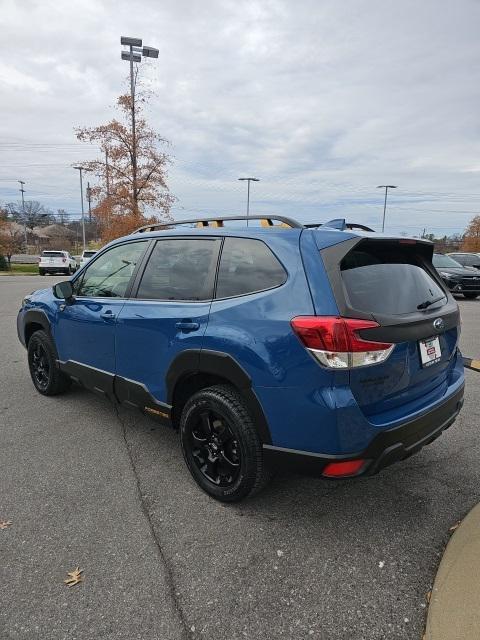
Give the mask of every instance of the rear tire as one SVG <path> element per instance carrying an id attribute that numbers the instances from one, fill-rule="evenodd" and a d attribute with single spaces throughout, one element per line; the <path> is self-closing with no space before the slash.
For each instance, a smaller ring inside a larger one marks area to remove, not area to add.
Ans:
<path id="1" fill-rule="evenodd" d="M 466 299 L 475 299 L 477 298 L 479 294 L 477 293 L 465 293 L 463 294 Z"/>
<path id="2" fill-rule="evenodd" d="M 183 409 L 180 421 L 180 440 L 185 461 L 195 481 L 208 494 L 218 500 L 225 502 L 235 502 L 259 492 L 267 483 L 272 476 L 264 463 L 261 442 L 244 400 L 238 391 L 229 385 L 218 385 L 198 391 L 188 400 Z"/>
<path id="3" fill-rule="evenodd" d="M 67 376 L 59 369 L 57 361 L 56 349 L 50 336 L 43 330 L 37 330 L 31 337 L 28 343 L 28 363 L 31 377 L 34 385 L 38 392 L 44 395 L 50 396 L 57 395 L 66 391 L 71 386 L 71 379 Z"/>
<path id="4" fill-rule="evenodd" d="M 44 276 L 45 275 L 45 271 L 43 269 L 39 269 L 39 274 L 40 276 Z"/>

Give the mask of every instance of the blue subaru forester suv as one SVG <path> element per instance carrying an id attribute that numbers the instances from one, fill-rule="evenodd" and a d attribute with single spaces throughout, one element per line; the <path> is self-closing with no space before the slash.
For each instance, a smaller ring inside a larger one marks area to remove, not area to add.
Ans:
<path id="1" fill-rule="evenodd" d="M 458 306 L 432 265 L 433 245 L 427 241 L 386 236 L 341 220 L 306 226 L 287 218 L 246 218 L 240 217 L 153 225 L 107 245 L 71 279 L 25 297 L 18 315 L 18 336 L 28 351 L 28 362 L 34 386 L 44 396 L 62 393 L 74 381 L 117 402 L 136 407 L 178 429 L 185 461 L 199 487 L 221 501 L 237 501 L 258 491 L 276 469 L 287 467 L 332 478 L 371 474 L 418 451 L 453 423 L 463 403 L 464 375 L 458 344 L 460 329 Z"/>

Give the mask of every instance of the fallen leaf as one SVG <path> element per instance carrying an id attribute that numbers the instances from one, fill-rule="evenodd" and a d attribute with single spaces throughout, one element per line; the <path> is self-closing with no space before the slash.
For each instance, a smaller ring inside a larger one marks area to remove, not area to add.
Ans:
<path id="1" fill-rule="evenodd" d="M 83 577 L 81 574 L 84 572 L 78 566 L 74 571 L 70 572 L 66 572 L 69 577 L 67 580 L 63 580 L 66 585 L 70 587 L 75 585 L 78 584 L 83 581 Z"/>
<path id="2" fill-rule="evenodd" d="M 277 556 L 280 557 L 284 556 L 284 551 L 282 550 L 277 550 Z"/>
<path id="3" fill-rule="evenodd" d="M 379 561 L 378 566 L 380 567 L 378 568 L 383 568 L 385 565 L 385 561 Z"/>
<path id="4" fill-rule="evenodd" d="M 7 521 L 0 520 L 0 529 L 2 530 L 7 528 L 12 525 L 12 521 L 9 520 Z"/>
<path id="5" fill-rule="evenodd" d="M 449 528 L 449 532 L 453 532 L 458 528 L 461 523 L 461 521 L 457 521 L 454 525 Z"/>
<path id="6" fill-rule="evenodd" d="M 427 592 L 425 598 L 426 598 L 426 602 L 429 603 L 431 598 L 432 592 L 431 590 Z"/>

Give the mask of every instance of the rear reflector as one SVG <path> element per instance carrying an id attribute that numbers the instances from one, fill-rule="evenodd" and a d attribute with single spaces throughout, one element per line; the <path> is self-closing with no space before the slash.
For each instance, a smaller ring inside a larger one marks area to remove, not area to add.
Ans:
<path id="1" fill-rule="evenodd" d="M 323 470 L 322 475 L 326 477 L 343 477 L 352 476 L 358 474 L 364 466 L 366 461 L 363 459 L 357 459 L 359 460 L 354 460 L 339 462 L 333 462 L 328 464 Z"/>
<path id="2" fill-rule="evenodd" d="M 364 339 L 357 333 L 362 330 L 380 327 L 378 323 L 374 321 L 331 316 L 300 316 L 292 319 L 291 324 L 294 331 L 304 345 L 321 364 L 330 368 L 353 368 L 377 363 L 386 360 L 395 346 L 390 343 L 377 342 Z"/>

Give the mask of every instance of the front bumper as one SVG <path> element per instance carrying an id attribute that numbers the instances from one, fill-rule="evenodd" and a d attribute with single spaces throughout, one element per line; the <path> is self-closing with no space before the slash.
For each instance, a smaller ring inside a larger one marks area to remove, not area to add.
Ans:
<path id="1" fill-rule="evenodd" d="M 446 429 L 452 425 L 463 405 L 464 385 L 459 390 L 443 403 L 426 414 L 405 423 L 400 426 L 383 431 L 376 436 L 364 451 L 341 455 L 326 455 L 278 447 L 267 444 L 263 445 L 264 460 L 273 469 L 285 469 L 311 475 L 320 475 L 329 463 L 363 459 L 367 461 L 357 475 L 372 475 L 389 465 L 406 458 L 415 453 L 438 437 Z"/>
<path id="2" fill-rule="evenodd" d="M 452 294 L 461 294 L 465 293 L 480 294 L 480 282 L 475 284 L 471 283 L 467 284 L 463 283 L 460 281 L 456 281 L 444 280 L 444 282 Z"/>

